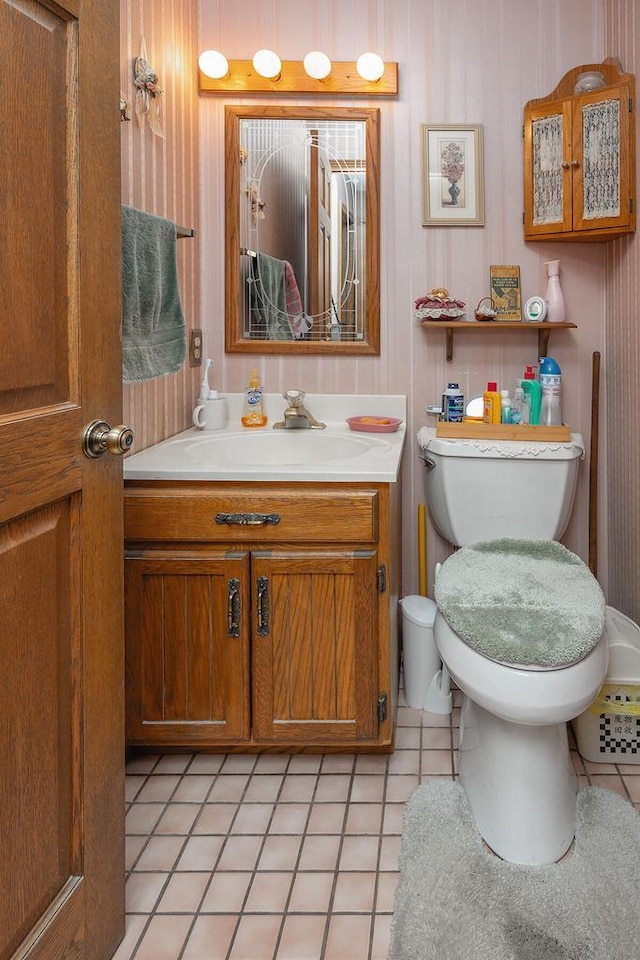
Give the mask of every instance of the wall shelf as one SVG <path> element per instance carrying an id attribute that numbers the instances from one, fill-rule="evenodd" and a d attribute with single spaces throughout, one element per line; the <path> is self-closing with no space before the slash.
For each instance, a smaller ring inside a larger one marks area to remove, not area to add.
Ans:
<path id="1" fill-rule="evenodd" d="M 453 358 L 453 343 L 455 331 L 475 332 L 479 331 L 486 333 L 530 330 L 538 333 L 538 357 L 546 357 L 551 330 L 576 328 L 576 324 L 569 322 L 516 322 L 494 321 L 460 321 L 438 320 L 424 320 L 421 325 L 427 329 L 437 329 L 444 330 L 446 337 L 446 360 L 450 362 Z"/>

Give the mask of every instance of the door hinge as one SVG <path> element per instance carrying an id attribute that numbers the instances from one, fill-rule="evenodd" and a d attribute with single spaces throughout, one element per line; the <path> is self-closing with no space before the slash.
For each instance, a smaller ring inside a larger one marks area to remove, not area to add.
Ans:
<path id="1" fill-rule="evenodd" d="M 377 703 L 377 712 L 378 722 L 381 723 L 385 721 L 387 717 L 387 705 L 388 699 L 386 693 L 381 693 L 378 698 Z"/>
<path id="2" fill-rule="evenodd" d="M 628 102 L 629 114 L 633 113 L 633 101 L 631 97 L 629 97 Z"/>
<path id="3" fill-rule="evenodd" d="M 522 128 L 522 136 L 524 140 L 525 134 L 525 126 L 523 123 Z"/>
<path id="4" fill-rule="evenodd" d="M 635 210 L 635 202 L 634 198 L 630 198 L 630 213 L 633 214 Z"/>
<path id="5" fill-rule="evenodd" d="M 378 591 L 382 593 L 386 591 L 386 566 L 383 564 L 377 568 L 376 576 L 377 586 Z"/>

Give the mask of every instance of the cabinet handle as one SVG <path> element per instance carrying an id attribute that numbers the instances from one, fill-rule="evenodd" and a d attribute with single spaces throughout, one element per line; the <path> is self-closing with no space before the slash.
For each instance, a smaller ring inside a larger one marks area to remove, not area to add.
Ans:
<path id="1" fill-rule="evenodd" d="M 257 577 L 257 635 L 267 635 L 269 631 L 269 602 L 268 581 L 268 577 Z"/>
<path id="2" fill-rule="evenodd" d="M 252 513 L 217 513 L 216 518 L 216 524 L 241 525 L 257 526 L 267 524 L 276 525 L 280 523 L 280 515 L 276 514 Z"/>
<path id="3" fill-rule="evenodd" d="M 571 168 L 571 163 L 567 161 L 563 161 L 561 164 L 561 168 L 566 170 Z"/>
<path id="4" fill-rule="evenodd" d="M 239 622 L 240 618 L 240 581 L 236 578 L 230 578 L 228 581 L 228 637 L 239 637 L 240 633 L 240 626 Z"/>

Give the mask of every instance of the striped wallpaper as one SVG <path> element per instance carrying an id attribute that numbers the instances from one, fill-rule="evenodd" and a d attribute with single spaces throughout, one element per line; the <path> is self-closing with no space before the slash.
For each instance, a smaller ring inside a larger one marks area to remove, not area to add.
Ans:
<path id="1" fill-rule="evenodd" d="M 600 528 L 602 537 L 608 541 L 609 566 L 608 602 L 636 621 L 640 621 L 640 597 L 638 589 L 638 574 L 640 563 L 640 408 L 638 400 L 640 380 L 640 355 L 639 296 L 640 248 L 636 236 L 615 241 L 606 247 L 606 336 L 603 370 L 606 400 L 605 411 L 607 443 L 603 453 L 604 464 L 603 481 L 606 487 L 607 500 Z M 610 55 L 617 56 L 628 72 L 637 72 L 640 43 L 640 17 L 636 0 L 605 0 L 605 48 Z M 639 113 L 636 105 L 636 163 L 640 149 Z"/>
<path id="2" fill-rule="evenodd" d="M 128 102 L 131 122 L 121 122 L 122 176 L 122 198 L 124 203 L 172 220 L 182 226 L 196 229 L 196 238 L 178 240 L 178 264 L 182 303 L 188 329 L 201 327 L 199 171 L 199 136 L 196 61 L 197 57 L 197 4 L 188 0 L 124 0 L 121 4 L 121 90 Z M 186 365 L 177 374 L 142 383 L 124 386 L 124 419 L 134 427 L 136 451 L 142 449 L 190 426 L 192 408 L 201 372 Z M 133 83 L 133 64 L 140 51 L 142 36 L 145 40 L 148 61 L 158 74 L 161 88 L 163 139 L 154 135 L 147 123 L 140 124 L 135 113 L 135 95 Z"/>
<path id="3" fill-rule="evenodd" d="M 448 380 L 458 380 L 467 396 L 481 392 L 488 378 L 510 388 L 526 363 L 536 362 L 535 338 L 529 330 L 508 337 L 457 336 L 452 363 L 445 360 L 443 336 L 422 330 L 411 314 L 414 299 L 436 286 L 446 286 L 472 308 L 487 292 L 490 263 L 520 264 L 524 297 L 545 292 L 544 260 L 560 258 L 568 314 L 579 329 L 552 335 L 550 352 L 562 365 L 566 420 L 584 435 L 588 453 L 582 466 L 575 510 L 564 542 L 587 560 L 592 353 L 602 352 L 599 485 L 599 577 L 609 601 L 634 618 L 640 617 L 635 587 L 640 540 L 636 489 L 640 455 L 637 392 L 639 341 L 635 319 L 639 260 L 635 236 L 608 244 L 524 243 L 522 235 L 522 109 L 527 100 L 547 95 L 571 67 L 617 55 L 626 70 L 634 71 L 639 29 L 635 0 L 455 0 L 304 0 L 122 0 L 122 90 L 133 101 L 132 64 L 144 34 L 149 58 L 162 79 L 165 140 L 159 140 L 136 121 L 122 125 L 123 201 L 195 227 L 197 239 L 179 241 L 182 294 L 189 327 L 203 326 L 206 354 L 215 357 L 215 387 L 228 391 L 242 390 L 254 358 L 224 354 L 224 104 L 238 98 L 197 97 L 196 61 L 199 50 L 216 46 L 235 59 L 248 59 L 259 46 L 274 46 L 284 59 L 300 59 L 309 49 L 324 48 L 333 59 L 352 60 L 369 47 L 399 64 L 400 94 L 391 101 L 334 100 L 341 105 L 381 106 L 382 185 L 381 350 L 380 357 L 258 357 L 261 377 L 268 392 L 299 386 L 310 392 L 407 393 L 409 434 L 403 476 L 403 593 L 417 592 L 417 506 L 424 500 L 422 468 L 416 454 L 415 431 L 428 420 L 423 405 L 436 402 Z M 485 227 L 423 227 L 421 222 L 422 182 L 420 124 L 481 123 L 485 131 Z M 124 389 L 125 413 L 136 430 L 137 450 L 188 427 L 200 373 L 185 368 L 180 374 Z M 427 523 L 428 578 L 431 583 L 434 563 L 450 550 Z M 608 424 L 624 424 L 624 429 L 607 430 Z"/>

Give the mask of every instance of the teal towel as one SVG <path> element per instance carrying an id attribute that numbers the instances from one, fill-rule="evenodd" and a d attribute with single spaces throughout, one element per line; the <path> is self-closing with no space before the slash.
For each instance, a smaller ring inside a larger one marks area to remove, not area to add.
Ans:
<path id="1" fill-rule="evenodd" d="M 176 261 L 176 226 L 171 221 L 127 206 L 122 206 L 122 312 L 123 334 L 123 381 L 128 382 L 141 382 L 177 372 L 183 364 L 186 356 L 186 341 L 185 320 L 181 304 Z"/>
<path id="2" fill-rule="evenodd" d="M 264 338 L 271 340 L 292 340 L 293 336 L 287 312 L 285 288 L 285 261 L 258 252 L 257 257 L 252 262 L 253 269 L 252 298 L 252 329 L 258 328 L 264 331 Z"/>
<path id="3" fill-rule="evenodd" d="M 449 625 L 469 646 L 488 658 L 503 663 L 558 668 L 571 665 L 586 656 L 599 640 L 604 630 L 605 600 L 599 584 L 581 559 L 559 543 L 547 540 L 533 541 L 507 538 L 479 543 L 459 549 L 443 563 L 435 581 L 435 599 L 440 611 Z"/>

